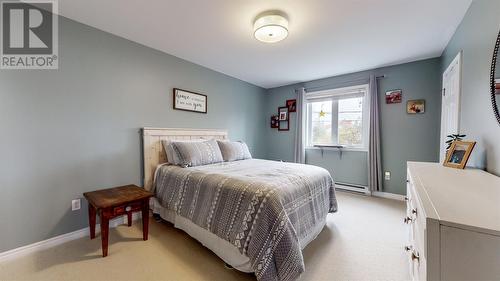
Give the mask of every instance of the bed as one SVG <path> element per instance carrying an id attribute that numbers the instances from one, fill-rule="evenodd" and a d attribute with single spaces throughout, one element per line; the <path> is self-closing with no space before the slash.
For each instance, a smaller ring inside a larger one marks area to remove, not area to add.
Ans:
<path id="1" fill-rule="evenodd" d="M 154 192 L 155 197 L 151 204 L 153 212 L 183 230 L 211 250 L 229 265 L 243 272 L 253 272 L 259 280 L 296 280 L 304 270 L 302 251 L 321 231 L 325 225 L 327 214 L 338 211 L 333 181 L 328 171 L 315 166 L 256 159 L 251 159 L 183 168 L 177 166 L 165 164 L 166 159 L 161 140 L 227 139 L 227 132 L 222 130 L 189 130 L 150 128 L 143 128 L 145 188 Z"/>

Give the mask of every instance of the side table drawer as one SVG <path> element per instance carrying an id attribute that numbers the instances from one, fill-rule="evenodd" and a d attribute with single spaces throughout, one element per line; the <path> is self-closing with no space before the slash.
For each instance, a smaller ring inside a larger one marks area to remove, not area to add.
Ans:
<path id="1" fill-rule="evenodd" d="M 117 216 L 125 214 L 132 211 L 132 212 L 141 210 L 142 205 L 141 202 L 133 202 L 135 203 L 125 204 L 127 205 L 118 206 L 113 208 L 113 216 Z"/>

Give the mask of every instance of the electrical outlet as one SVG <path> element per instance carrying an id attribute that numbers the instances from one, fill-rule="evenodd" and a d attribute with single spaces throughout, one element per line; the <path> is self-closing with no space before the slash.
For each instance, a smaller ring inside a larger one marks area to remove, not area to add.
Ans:
<path id="1" fill-rule="evenodd" d="M 71 201 L 73 202 L 71 204 L 72 208 L 72 211 L 75 211 L 80 209 L 81 207 L 81 199 L 75 199 Z"/>
<path id="2" fill-rule="evenodd" d="M 385 178 L 384 176 L 385 180 L 390 180 L 391 178 L 391 173 L 389 171 L 385 171 Z"/>

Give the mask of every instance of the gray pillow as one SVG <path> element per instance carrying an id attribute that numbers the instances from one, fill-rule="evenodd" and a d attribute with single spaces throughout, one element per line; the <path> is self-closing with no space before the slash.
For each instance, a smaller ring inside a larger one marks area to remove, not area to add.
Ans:
<path id="1" fill-rule="evenodd" d="M 234 161 L 238 160 L 251 159 L 252 157 L 246 144 L 246 143 L 239 141 L 240 142 L 221 141 L 217 141 L 218 144 L 223 157 L 224 161 Z"/>
<path id="2" fill-rule="evenodd" d="M 222 154 L 216 141 L 214 140 L 207 140 L 209 141 L 197 142 L 172 142 L 173 149 L 180 162 L 179 165 L 192 167 L 195 166 L 211 164 L 216 163 L 223 162 Z"/>
<path id="3" fill-rule="evenodd" d="M 173 140 L 161 140 L 167 159 L 167 163 L 174 165 L 180 165 L 182 164 L 177 154 L 174 150 L 173 144 Z M 207 139 L 191 139 L 193 140 L 181 141 L 176 141 L 179 142 L 190 142 L 188 143 L 196 142 L 200 142 L 207 141 Z"/>
<path id="4" fill-rule="evenodd" d="M 161 140 L 167 159 L 167 161 L 168 163 L 176 165 L 176 159 L 174 149 L 173 151 L 172 141 L 168 140 Z"/>

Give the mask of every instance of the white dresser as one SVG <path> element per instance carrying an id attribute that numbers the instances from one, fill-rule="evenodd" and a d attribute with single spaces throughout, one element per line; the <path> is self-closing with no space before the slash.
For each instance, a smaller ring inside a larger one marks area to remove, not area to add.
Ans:
<path id="1" fill-rule="evenodd" d="M 448 280 L 452 281 L 463 280 L 473 281 L 478 280 L 500 280 L 500 178 L 480 170 L 470 169 L 462 170 L 444 167 L 438 163 L 408 162 L 407 175 L 407 217 L 403 220 L 409 225 L 409 241 L 405 248 L 408 253 L 410 264 L 410 272 L 413 280 Z"/>

